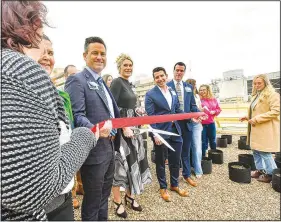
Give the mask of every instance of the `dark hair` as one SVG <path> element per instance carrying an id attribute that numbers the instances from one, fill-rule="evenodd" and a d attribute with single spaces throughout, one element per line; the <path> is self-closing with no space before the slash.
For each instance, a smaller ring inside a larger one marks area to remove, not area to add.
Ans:
<path id="1" fill-rule="evenodd" d="M 85 53 L 88 49 L 88 46 L 92 43 L 99 43 L 104 45 L 104 46 L 106 50 L 106 46 L 103 40 L 99 37 L 89 37 L 85 39 L 84 50 Z"/>
<path id="2" fill-rule="evenodd" d="M 154 73 L 157 72 L 162 71 L 166 74 L 164 75 L 167 75 L 166 70 L 162 67 L 158 67 L 154 68 L 152 72 L 153 76 L 154 79 Z"/>
<path id="3" fill-rule="evenodd" d="M 77 67 L 74 65 L 67 65 L 64 70 L 64 75 L 68 75 L 68 68 L 71 67 Z"/>
<path id="4" fill-rule="evenodd" d="M 196 80 L 194 79 L 188 79 L 187 78 L 186 83 L 188 83 L 192 85 L 194 90 L 193 89 L 194 93 L 195 94 L 199 94 L 197 87 L 195 89 Z"/>
<path id="5" fill-rule="evenodd" d="M 24 53 L 22 47 L 31 48 L 38 48 L 38 47 L 43 37 L 37 33 L 37 29 L 43 27 L 44 24 L 50 27 L 46 19 L 47 9 L 45 5 L 40 1 L 2 1 L 2 16 L 1 39 L 1 43 L 3 48 L 7 48 Z"/>
<path id="6" fill-rule="evenodd" d="M 177 65 L 182 66 L 184 66 L 184 72 L 186 70 L 186 66 L 185 63 L 181 62 L 177 62 L 174 66 L 174 69 L 172 70 L 175 70 L 175 68 Z"/>

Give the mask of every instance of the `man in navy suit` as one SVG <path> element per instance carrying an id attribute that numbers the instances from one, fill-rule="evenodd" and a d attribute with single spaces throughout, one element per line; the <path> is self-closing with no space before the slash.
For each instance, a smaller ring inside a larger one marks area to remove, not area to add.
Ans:
<path id="1" fill-rule="evenodd" d="M 186 66 L 183 62 L 179 62 L 174 65 L 174 79 L 166 84 L 173 89 L 177 93 L 181 109 L 186 113 L 193 112 L 199 112 L 201 111 L 197 108 L 193 92 L 193 88 L 192 85 L 182 81 L 184 75 L 186 70 Z M 190 151 L 192 136 L 192 118 L 187 120 L 179 121 L 180 126 L 182 131 L 183 145 L 181 157 L 182 161 L 182 167 L 183 169 L 182 174 L 186 182 L 195 187 L 197 186 L 197 183 L 191 179 L 191 170 L 190 155 Z M 199 119 L 193 121 L 200 121 L 200 117 Z"/>
<path id="2" fill-rule="evenodd" d="M 156 67 L 158 68 L 153 69 L 153 76 L 156 86 L 146 93 L 145 100 L 145 110 L 149 116 L 171 114 L 180 113 L 184 112 L 180 109 L 180 105 L 175 91 L 170 88 L 166 85 L 167 79 L 167 75 L 165 69 L 161 67 Z M 170 190 L 177 192 L 181 196 L 185 197 L 188 196 L 188 192 L 179 188 L 178 181 L 179 176 L 180 160 L 181 153 L 182 147 L 182 138 L 179 136 L 173 136 L 163 135 L 163 138 L 174 148 L 175 152 L 170 150 L 169 151 L 168 160 L 169 164 L 170 176 L 170 181 L 171 183 Z M 167 190 L 167 185 L 165 171 L 165 152 L 166 146 L 161 142 L 157 136 L 152 137 L 155 149 L 156 163 L 156 172 L 157 176 L 160 186 L 160 193 L 162 198 L 167 202 L 171 201 L 170 195 Z M 169 122 L 155 124 L 151 124 L 151 127 L 156 129 L 163 130 L 176 133 L 181 135 L 181 130 L 179 125 L 177 121 Z"/>
<path id="3" fill-rule="evenodd" d="M 86 63 L 86 68 L 82 71 L 74 75 L 69 76 L 65 84 L 65 90 L 69 93 L 72 105 L 75 127 L 86 127 L 91 128 L 96 124 L 102 121 L 112 118 L 116 118 L 120 117 L 119 111 L 113 96 L 101 77 L 101 72 L 106 65 L 106 46 L 103 40 L 98 37 L 90 37 L 85 40 L 83 57 Z M 100 137 L 95 148 L 91 150 L 88 157 L 80 169 L 84 191 L 81 216 L 83 221 L 86 220 L 92 221 L 103 220 L 108 220 L 108 200 L 111 191 L 115 167 L 114 160 L 115 150 L 119 151 L 120 141 L 120 133 L 116 134 L 116 130 L 111 130 L 111 126 L 104 126 L 100 131 Z"/>

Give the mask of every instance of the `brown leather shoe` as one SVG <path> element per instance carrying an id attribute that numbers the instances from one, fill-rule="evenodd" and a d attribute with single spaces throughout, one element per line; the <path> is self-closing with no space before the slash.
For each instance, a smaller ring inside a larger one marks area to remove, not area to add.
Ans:
<path id="1" fill-rule="evenodd" d="M 254 170 L 256 171 L 251 171 L 251 177 L 254 178 L 259 178 L 263 173 L 259 170 Z"/>
<path id="2" fill-rule="evenodd" d="M 188 178 L 184 178 L 185 181 L 189 184 L 194 187 L 197 187 L 198 184 L 189 177 Z"/>
<path id="3" fill-rule="evenodd" d="M 188 195 L 188 192 L 179 188 L 180 187 L 172 187 L 171 185 L 170 190 L 173 191 L 177 192 L 180 196 L 185 197 L 189 196 Z"/>
<path id="4" fill-rule="evenodd" d="M 75 198 L 73 198 L 73 205 L 74 209 L 78 209 L 80 206 L 79 201 Z"/>
<path id="5" fill-rule="evenodd" d="M 266 183 L 270 183 L 272 180 L 272 175 L 267 174 L 263 174 L 259 176 L 257 180 L 257 181 Z"/>
<path id="6" fill-rule="evenodd" d="M 171 201 L 170 196 L 167 190 L 168 189 L 160 189 L 160 194 L 163 199 L 167 202 L 170 202 Z"/>

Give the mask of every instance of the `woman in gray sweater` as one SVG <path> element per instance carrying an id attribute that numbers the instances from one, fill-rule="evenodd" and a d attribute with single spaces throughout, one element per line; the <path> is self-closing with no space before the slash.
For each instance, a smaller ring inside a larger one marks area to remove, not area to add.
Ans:
<path id="1" fill-rule="evenodd" d="M 1 76 L 2 99 L 1 148 L 1 183 L 1 220 L 47 220 L 45 207 L 56 198 L 60 198 L 62 193 L 71 181 L 76 172 L 83 163 L 89 152 L 96 144 L 99 134 L 94 135 L 89 129 L 82 127 L 73 130 L 69 140 L 62 141 L 61 134 L 64 127 L 68 128 L 69 122 L 65 114 L 63 103 L 57 91 L 46 72 L 37 62 L 44 48 L 41 43 L 43 33 L 42 29 L 43 25 L 47 24 L 45 19 L 47 11 L 44 5 L 38 1 L 3 1 L 2 5 L 1 54 L 2 65 Z"/>

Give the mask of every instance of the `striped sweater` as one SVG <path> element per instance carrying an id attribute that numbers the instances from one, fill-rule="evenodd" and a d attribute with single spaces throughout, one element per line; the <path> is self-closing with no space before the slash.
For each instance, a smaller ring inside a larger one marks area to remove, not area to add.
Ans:
<path id="1" fill-rule="evenodd" d="M 89 129 L 82 127 L 73 130 L 70 141 L 61 146 L 59 142 L 60 128 L 59 122 L 64 121 L 68 126 L 69 124 L 65 114 L 63 103 L 56 89 L 51 82 L 49 77 L 45 71 L 35 61 L 20 53 L 7 49 L 2 49 L 1 54 L 2 65 L 1 72 L 1 116 L 1 174 L 1 220 L 47 220 L 46 214 L 44 208 L 47 204 L 61 193 L 81 166 L 87 157 L 91 149 L 97 144 L 94 136 Z"/>

